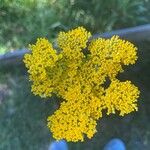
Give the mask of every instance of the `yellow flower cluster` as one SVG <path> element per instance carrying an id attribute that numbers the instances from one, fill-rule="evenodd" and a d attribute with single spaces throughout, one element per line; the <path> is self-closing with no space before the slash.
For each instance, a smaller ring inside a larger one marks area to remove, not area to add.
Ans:
<path id="1" fill-rule="evenodd" d="M 56 54 L 56 50 L 54 50 L 51 43 L 49 43 L 47 39 L 41 38 L 39 39 L 38 39 L 35 45 L 29 45 L 29 49 L 32 50 L 32 54 L 27 54 L 24 56 L 24 60 L 25 64 L 28 69 L 28 73 L 30 74 L 30 80 L 33 81 L 32 90 L 32 91 L 35 95 L 39 95 L 42 97 L 51 96 L 51 92 L 53 91 L 52 81 L 48 79 L 48 77 L 47 70 L 54 67 L 56 62 L 57 62 L 60 57 L 61 56 Z"/>
<path id="2" fill-rule="evenodd" d="M 60 32 L 57 39 L 59 49 L 57 51 L 53 48 L 51 43 L 47 40 L 43 38 L 38 39 L 35 45 L 30 45 L 31 53 L 24 56 L 24 61 L 30 75 L 30 79 L 32 82 L 32 92 L 36 95 L 43 97 L 50 97 L 53 93 L 63 100 L 60 105 L 59 109 L 55 111 L 52 115 L 48 117 L 48 126 L 54 137 L 56 140 L 64 139 L 75 142 L 80 141 L 84 141 L 85 136 L 91 138 L 96 132 L 97 121 L 102 117 L 102 112 L 106 109 L 107 115 L 119 112 L 119 115 L 123 116 L 133 111 L 137 111 L 137 99 L 140 93 L 137 87 L 129 81 L 120 82 L 117 78 L 118 73 L 123 72 L 123 66 L 125 65 L 134 64 L 137 59 L 137 48 L 132 43 L 122 40 L 118 36 L 114 36 L 110 39 L 106 39 L 100 38 L 91 40 L 88 44 L 91 34 L 82 27 L 80 27 L 66 32 Z M 108 83 L 108 79 L 110 80 L 110 84 Z"/>
<path id="3" fill-rule="evenodd" d="M 86 134 L 88 138 L 91 138 L 96 131 L 96 120 L 102 117 L 102 103 L 98 97 L 91 93 L 88 94 L 80 91 L 82 91 L 80 84 L 79 86 L 74 86 L 73 88 L 69 88 L 65 95 L 65 97 L 67 101 L 62 102 L 60 107 L 52 116 L 48 117 L 48 126 L 51 130 L 55 139 L 59 140 L 63 138 L 67 139 L 67 141 L 73 141 L 75 142 L 80 140 L 83 141 L 84 139 L 84 134 Z"/>
<path id="4" fill-rule="evenodd" d="M 132 84 L 131 83 L 130 81 L 121 82 L 118 80 L 114 80 L 106 90 L 105 93 L 104 100 L 105 106 L 107 110 L 107 114 L 114 113 L 115 115 L 115 109 L 120 112 L 120 116 L 124 116 L 124 115 L 129 113 L 135 110 L 137 111 L 137 99 L 139 95 L 140 94 L 136 94 L 139 93 L 138 88 Z"/>

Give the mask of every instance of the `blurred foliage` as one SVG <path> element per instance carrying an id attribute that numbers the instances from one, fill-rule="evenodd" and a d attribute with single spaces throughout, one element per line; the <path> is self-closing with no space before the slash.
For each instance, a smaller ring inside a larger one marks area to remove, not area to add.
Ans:
<path id="1" fill-rule="evenodd" d="M 142 24 L 149 23 L 150 19 L 150 1 L 148 0 L 102 0 L 41 0 L 0 0 L 0 53 L 8 52 L 6 51 L 11 50 L 27 47 L 28 44 L 34 42 L 37 37 L 47 37 L 54 40 L 57 33 L 61 30 L 66 30 L 80 25 L 84 26 L 91 31 L 95 33 L 98 32 L 110 31 L 110 30 L 122 28 L 129 27 Z"/>
<path id="2" fill-rule="evenodd" d="M 78 0 L 71 0 L 69 4 L 68 2 L 65 7 L 69 9 L 63 9 L 61 10 L 65 17 L 61 17 L 61 22 L 68 26 L 84 25 L 85 26 L 94 32 L 109 31 L 113 29 L 129 27 L 130 26 L 134 26 L 138 24 L 148 23 L 149 21 L 148 11 L 149 9 L 147 5 L 150 4 L 148 1 L 134 0 L 124 0 L 126 1 L 118 0 L 88 0 L 84 1 Z M 58 10 L 58 14 L 59 16 L 59 12 Z M 54 6 L 57 7 L 57 5 Z M 69 11 L 70 13 L 67 12 Z"/>

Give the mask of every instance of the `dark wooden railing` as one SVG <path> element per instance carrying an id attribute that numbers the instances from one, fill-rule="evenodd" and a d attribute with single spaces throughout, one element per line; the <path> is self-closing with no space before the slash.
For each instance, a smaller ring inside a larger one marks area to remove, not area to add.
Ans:
<path id="1" fill-rule="evenodd" d="M 117 30 L 115 31 L 108 32 L 100 34 L 96 34 L 91 38 L 99 38 L 97 37 L 109 38 L 113 36 L 114 35 L 118 35 L 123 39 L 129 40 L 129 41 L 133 42 L 137 42 L 141 41 L 150 40 L 150 24 L 146 24 L 148 25 L 144 25 L 130 28 Z M 22 59 L 24 55 L 24 54 L 30 52 L 26 49 L 22 49 L 24 50 L 15 50 L 17 51 L 7 53 L 3 55 L 0 55 L 0 65 L 14 65 L 22 63 Z"/>

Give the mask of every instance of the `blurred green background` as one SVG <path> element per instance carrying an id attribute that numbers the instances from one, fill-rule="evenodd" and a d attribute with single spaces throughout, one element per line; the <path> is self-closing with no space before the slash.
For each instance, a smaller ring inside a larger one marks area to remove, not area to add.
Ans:
<path id="1" fill-rule="evenodd" d="M 29 43 L 34 42 L 37 37 L 47 37 L 53 41 L 56 37 L 57 33 L 62 30 L 67 30 L 74 27 L 81 25 L 85 27 L 94 33 L 99 33 L 116 29 L 119 29 L 149 23 L 150 17 L 150 0 L 88 0 L 0 0 L 0 52 L 1 54 L 8 51 L 12 51 L 16 49 L 27 47 Z"/>
<path id="2" fill-rule="evenodd" d="M 93 33 L 100 33 L 117 29 L 120 29 L 150 23 L 150 0 L 68 0 L 0 0 L 0 54 L 19 49 L 27 48 L 29 43 L 33 43 L 39 37 L 46 37 L 54 42 L 58 32 L 63 30 L 65 31 L 71 28 L 81 25 L 85 27 Z M 28 78 L 25 67 L 22 63 L 21 65 L 11 66 L 0 66 L 0 150 L 47 150 L 49 143 L 53 140 L 46 126 L 46 122 L 47 116 L 54 112 L 57 106 L 57 101 L 55 97 L 53 97 L 49 100 L 42 100 L 31 93 Z M 137 43 L 139 59 L 135 65 L 127 68 L 125 73 L 119 77 L 122 80 L 130 80 L 141 89 L 141 96 L 139 99 L 139 111 L 130 114 L 123 118 L 115 115 L 107 116 L 100 120 L 97 128 L 98 132 L 93 138 L 82 143 L 69 143 L 70 150 L 101 150 L 104 145 L 112 138 L 117 137 L 122 139 L 127 144 L 127 150 L 149 150 L 150 144 L 150 93 L 150 41 L 147 40 Z"/>

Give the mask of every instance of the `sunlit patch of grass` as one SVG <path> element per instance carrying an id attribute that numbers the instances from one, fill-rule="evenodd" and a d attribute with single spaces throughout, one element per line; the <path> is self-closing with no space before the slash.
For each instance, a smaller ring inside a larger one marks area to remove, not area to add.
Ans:
<path id="1" fill-rule="evenodd" d="M 5 54 L 7 51 L 8 50 L 7 47 L 3 46 L 5 45 L 0 45 L 0 55 Z"/>

